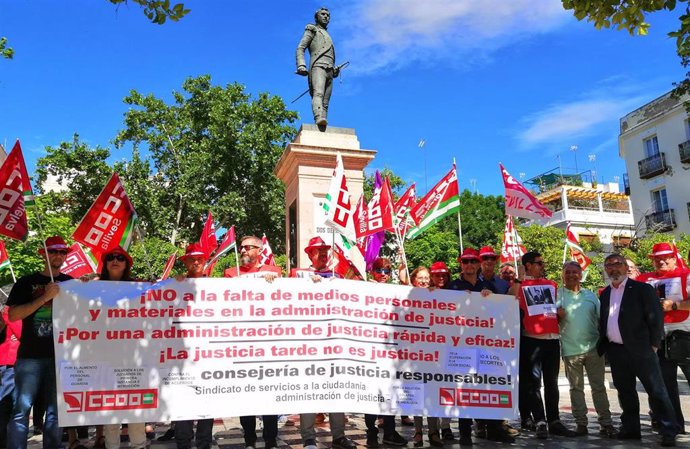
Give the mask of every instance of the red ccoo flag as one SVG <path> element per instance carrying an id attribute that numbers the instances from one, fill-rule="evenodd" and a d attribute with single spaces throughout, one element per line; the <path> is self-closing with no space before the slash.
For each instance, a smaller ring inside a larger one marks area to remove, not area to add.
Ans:
<path id="1" fill-rule="evenodd" d="M 202 233 L 200 237 L 199 244 L 206 254 L 207 259 L 215 251 L 218 245 L 216 236 L 216 232 L 211 211 L 209 211 Z"/>
<path id="2" fill-rule="evenodd" d="M 71 246 L 70 251 L 65 260 L 65 261 L 60 270 L 62 273 L 67 274 L 75 278 L 79 278 L 82 276 L 95 273 L 95 267 L 91 259 L 84 251 L 79 243 L 75 243 Z"/>
<path id="3" fill-rule="evenodd" d="M 580 266 L 583 272 L 587 269 L 587 267 L 593 262 L 585 255 L 584 251 L 580 245 L 578 240 L 570 228 L 570 223 L 568 223 L 566 230 L 566 245 L 570 250 L 571 255 L 571 259 L 577 262 Z"/>
<path id="4" fill-rule="evenodd" d="M 28 234 L 28 226 L 25 209 L 26 205 L 33 204 L 33 195 L 20 144 L 18 140 L 0 168 L 0 185 L 2 189 L 0 193 L 0 234 L 16 240 L 24 240 Z"/>
<path id="5" fill-rule="evenodd" d="M 268 240 L 265 234 L 263 234 L 262 239 L 262 244 L 263 248 L 260 257 L 260 263 L 263 265 L 276 266 L 274 255 L 271 248 Z"/>
<path id="6" fill-rule="evenodd" d="M 503 244 L 501 255 L 501 263 L 520 261 L 521 257 L 525 254 L 526 250 L 525 246 L 522 243 L 522 241 L 514 227 L 513 221 L 511 216 L 506 216 L 506 223 L 504 231 Z"/>
<path id="7" fill-rule="evenodd" d="M 364 212 L 363 216 L 359 215 L 359 210 L 358 208 L 356 219 L 356 233 L 358 239 L 364 237 L 383 231 L 394 230 L 393 217 L 393 206 L 392 194 L 388 177 L 385 177 L 381 188 L 375 191 Z"/>
<path id="8" fill-rule="evenodd" d="M 174 252 L 169 257 L 166 262 L 162 275 L 160 279 L 161 281 L 167 279 L 169 276 L 171 272 L 177 258 L 177 254 L 178 253 Z"/>
<path id="9" fill-rule="evenodd" d="M 552 212 L 540 203 L 537 198 L 533 195 L 518 181 L 513 178 L 500 163 L 499 166 L 503 177 L 506 201 L 505 206 L 505 211 L 506 215 L 539 220 L 552 217 Z"/>
<path id="10" fill-rule="evenodd" d="M 72 236 L 74 240 L 83 244 L 91 249 L 96 259 L 100 261 L 102 253 L 119 246 L 126 250 L 130 247 L 132 236 L 132 231 L 137 220 L 136 212 L 126 193 L 117 173 L 113 173 L 111 178 L 82 219 Z"/>
<path id="11" fill-rule="evenodd" d="M 414 221 L 410 218 L 410 210 L 416 206 L 416 186 L 414 182 L 398 200 L 394 205 L 395 217 L 395 223 L 397 227 L 399 236 L 404 238 L 410 225 L 415 225 Z"/>

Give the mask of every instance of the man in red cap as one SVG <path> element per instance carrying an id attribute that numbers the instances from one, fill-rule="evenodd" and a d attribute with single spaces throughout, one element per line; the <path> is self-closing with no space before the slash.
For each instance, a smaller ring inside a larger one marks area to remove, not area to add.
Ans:
<path id="1" fill-rule="evenodd" d="M 481 270 L 479 276 L 480 279 L 494 287 L 493 292 L 500 294 L 507 294 L 510 287 L 510 284 L 496 275 L 495 271 L 497 263 L 498 257 L 491 246 L 484 246 L 479 250 L 480 266 Z"/>
<path id="2" fill-rule="evenodd" d="M 59 272 L 69 251 L 69 247 L 61 236 L 54 236 L 47 239 L 44 246 L 37 250 L 44 259 L 44 270 L 18 278 L 11 291 L 7 303 L 10 308 L 8 316 L 10 322 L 22 320 L 21 344 L 18 351 L 15 366 L 15 378 L 16 398 L 11 419 L 7 427 L 7 447 L 14 449 L 26 449 L 27 445 L 29 413 L 39 392 L 45 394 L 46 417 L 43 430 L 43 449 L 57 449 L 62 447 L 60 430 L 57 418 L 57 396 L 55 372 L 55 358 L 53 342 L 52 311 L 52 301 L 59 292 L 59 282 L 67 281 L 73 277 Z"/>
<path id="3" fill-rule="evenodd" d="M 474 292 L 480 292 L 482 296 L 487 296 L 492 293 L 496 293 L 494 286 L 479 278 L 480 266 L 480 254 L 475 248 L 465 248 L 461 255 L 457 259 L 461 265 L 461 273 L 459 278 L 451 282 L 447 288 L 454 290 L 460 290 Z M 503 427 L 501 420 L 478 420 L 479 428 L 486 428 L 486 435 L 489 440 L 510 443 L 515 441 L 514 437 L 508 434 L 507 429 Z M 468 445 L 472 443 L 471 432 L 472 419 L 459 419 L 460 445 Z"/>
<path id="4" fill-rule="evenodd" d="M 234 278 L 239 276 L 246 277 L 263 277 L 270 281 L 281 276 L 281 269 L 276 266 L 266 265 L 261 263 L 261 253 L 263 249 L 263 244 L 261 239 L 255 236 L 246 236 L 241 239 L 241 243 L 239 248 L 240 252 L 240 261 L 239 272 L 237 267 L 233 267 L 229 268 L 224 271 L 224 277 Z"/>
<path id="5" fill-rule="evenodd" d="M 319 282 L 324 278 L 341 277 L 328 268 L 329 254 L 331 246 L 326 244 L 321 237 L 317 237 L 310 239 L 305 251 L 308 256 L 311 263 L 309 267 L 305 269 L 292 269 L 289 277 L 304 278 L 308 278 L 315 282 Z M 332 447 L 336 449 L 355 449 L 356 445 L 352 440 L 345 436 L 345 414 L 341 412 L 337 413 L 330 413 L 330 427 L 332 435 Z M 316 449 L 315 431 L 314 429 L 317 419 L 317 414 L 313 413 L 304 413 L 300 415 L 300 431 L 303 442 L 304 449 Z"/>
<path id="6" fill-rule="evenodd" d="M 675 345 L 685 346 L 685 354 L 690 354 L 690 302 L 688 298 L 690 291 L 690 270 L 684 266 L 676 247 L 669 243 L 665 242 L 655 244 L 649 257 L 653 260 L 655 271 L 641 274 L 636 280 L 650 284 L 654 287 L 660 299 L 664 314 L 664 325 L 666 338 L 661 347 L 665 348 L 666 342 L 673 340 Z M 684 419 L 680 401 L 677 377 L 677 372 L 680 367 L 686 379 L 690 381 L 690 360 L 673 360 L 667 356 L 666 351 L 660 349 L 657 353 L 659 359 L 663 378 L 675 412 L 676 421 L 680 424 L 679 432 L 684 433 Z"/>
<path id="7" fill-rule="evenodd" d="M 175 421 L 175 440 L 177 449 L 191 449 L 192 438 L 195 437 L 196 445 L 197 449 L 209 449 L 212 443 L 213 418 L 197 420 L 196 435 L 194 431 L 194 420 Z M 201 245 L 197 243 L 193 243 L 187 246 L 187 247 L 184 255 L 179 258 L 183 263 L 186 269 L 186 274 L 177 276 L 176 280 L 181 281 L 187 278 L 199 278 L 204 277 L 205 264 L 208 257 Z"/>

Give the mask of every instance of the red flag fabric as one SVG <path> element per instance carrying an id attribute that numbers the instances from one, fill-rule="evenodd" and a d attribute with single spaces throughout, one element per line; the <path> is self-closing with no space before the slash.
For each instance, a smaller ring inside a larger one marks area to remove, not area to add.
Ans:
<path id="1" fill-rule="evenodd" d="M 0 240 L 0 269 L 6 268 L 10 265 L 10 261 L 8 255 L 4 242 L 4 241 Z"/>
<path id="2" fill-rule="evenodd" d="M 397 226 L 398 232 L 401 238 L 404 238 L 411 224 L 415 224 L 410 217 L 410 212 L 412 208 L 416 206 L 416 186 L 414 182 L 398 200 L 394 205 L 395 217 L 395 225 Z"/>
<path id="3" fill-rule="evenodd" d="M 70 252 L 65 259 L 65 261 L 60 270 L 61 272 L 69 275 L 75 278 L 79 278 L 82 276 L 95 273 L 96 267 L 90 257 L 84 251 L 81 245 L 75 242 L 70 248 Z"/>
<path id="4" fill-rule="evenodd" d="M 578 240 L 570 228 L 570 223 L 568 223 L 566 230 L 566 244 L 570 249 L 571 259 L 578 262 L 578 263 L 584 272 L 593 261 L 585 255 L 584 251 L 580 245 Z"/>
<path id="5" fill-rule="evenodd" d="M 216 232 L 211 211 L 209 211 L 202 233 L 200 237 L 199 244 L 206 254 L 207 258 L 215 251 L 218 245 L 216 236 Z"/>
<path id="6" fill-rule="evenodd" d="M 18 140 L 0 168 L 0 234 L 16 240 L 24 240 L 28 234 L 28 227 L 25 206 L 34 202 L 29 178 L 19 142 Z"/>
<path id="7" fill-rule="evenodd" d="M 385 177 L 380 189 L 375 190 L 374 194 L 365 209 L 363 216 L 358 214 L 357 226 L 355 230 L 358 239 L 364 237 L 374 234 L 381 231 L 386 231 L 394 229 L 393 218 L 393 211 L 394 207 L 392 199 L 392 194 L 388 177 Z"/>
<path id="8" fill-rule="evenodd" d="M 234 225 L 228 229 L 220 245 L 216 250 L 212 257 L 207 263 L 206 273 L 210 274 L 212 271 L 219 258 L 223 256 L 233 248 L 235 247 L 236 243 L 236 237 Z"/>
<path id="9" fill-rule="evenodd" d="M 132 240 L 132 231 L 136 223 L 137 217 L 136 212 L 126 193 L 117 173 L 113 173 L 113 175 L 85 215 L 72 235 L 73 239 L 91 249 L 95 257 L 100 260 L 103 253 L 118 246 L 128 250 Z"/>
<path id="10" fill-rule="evenodd" d="M 335 242 L 333 249 L 333 255 L 329 266 L 333 267 L 333 271 L 344 279 L 363 279 L 359 271 L 355 265 L 347 256 L 341 247 Z"/>
<path id="11" fill-rule="evenodd" d="M 262 244 L 263 248 L 261 254 L 260 263 L 264 265 L 276 266 L 274 255 L 271 248 L 268 240 L 265 234 L 263 234 L 262 239 Z"/>
<path id="12" fill-rule="evenodd" d="M 505 214 L 530 219 L 541 220 L 552 217 L 552 212 L 538 201 L 538 199 L 533 195 L 518 181 L 513 178 L 505 169 L 500 163 L 499 166 L 503 177 L 506 201 L 505 206 Z"/>
<path id="13" fill-rule="evenodd" d="M 358 201 L 353 214 L 354 225 L 357 230 L 361 227 L 366 227 L 366 224 L 361 223 L 364 221 L 366 206 L 364 203 L 364 195 L 361 195 Z M 366 254 L 366 248 L 368 239 L 364 237 L 360 238 L 357 238 L 356 241 L 357 248 L 359 249 L 363 256 Z"/>
<path id="14" fill-rule="evenodd" d="M 501 254 L 501 263 L 518 261 L 519 262 L 526 251 L 521 239 L 515 230 L 512 218 L 511 216 L 507 216 L 504 232 L 503 243 Z"/>
<path id="15" fill-rule="evenodd" d="M 164 280 L 168 278 L 171 272 L 177 258 L 177 253 L 175 252 L 171 254 L 167 260 L 161 277 L 160 280 Z"/>

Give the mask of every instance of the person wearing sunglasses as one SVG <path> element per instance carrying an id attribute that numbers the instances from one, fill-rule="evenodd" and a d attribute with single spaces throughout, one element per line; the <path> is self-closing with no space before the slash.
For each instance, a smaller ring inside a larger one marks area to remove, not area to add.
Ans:
<path id="1" fill-rule="evenodd" d="M 239 248 L 240 254 L 240 262 L 239 269 L 236 267 L 227 268 L 224 272 L 224 277 L 233 278 L 263 277 L 266 281 L 271 282 L 282 275 L 280 267 L 268 265 L 261 263 L 261 256 L 263 249 L 263 244 L 261 238 L 253 235 L 241 237 Z M 278 415 L 262 415 L 263 423 L 263 437 L 266 449 L 273 449 L 277 448 L 278 424 Z M 252 449 L 256 447 L 257 436 L 256 429 L 256 416 L 252 415 L 240 416 L 240 423 L 243 430 L 245 445 L 246 449 Z"/>
<path id="2" fill-rule="evenodd" d="M 190 449 L 192 445 L 192 439 L 195 439 L 197 449 L 209 449 L 212 443 L 213 418 L 197 419 L 196 432 L 194 430 L 194 420 L 182 420 L 173 422 L 175 430 L 175 441 L 177 449 Z M 182 281 L 187 278 L 198 278 L 205 277 L 205 265 L 208 258 L 208 255 L 199 243 L 193 243 L 186 246 L 185 254 L 179 257 L 186 269 L 186 273 L 179 275 L 175 278 L 178 281 Z"/>
<path id="3" fill-rule="evenodd" d="M 109 250 L 102 255 L 102 268 L 98 279 L 102 281 L 134 281 L 131 276 L 133 261 L 130 255 L 123 248 L 118 246 Z M 127 433 L 129 437 L 130 446 L 135 449 L 141 449 L 145 448 L 147 444 L 147 440 L 145 428 L 145 423 L 127 423 Z M 120 424 L 106 424 L 103 429 L 104 433 L 104 441 L 106 449 L 118 449 L 120 446 Z M 97 436 L 97 443 L 99 439 Z"/>
<path id="4" fill-rule="evenodd" d="M 391 415 L 382 415 L 383 425 L 383 441 L 384 445 L 403 446 L 407 445 L 407 440 L 398 433 L 395 428 L 395 417 Z M 373 261 L 370 273 L 372 281 L 376 283 L 389 283 L 391 279 L 392 265 L 388 258 L 380 257 Z M 365 422 L 367 429 L 367 436 L 366 445 L 370 448 L 376 448 L 380 446 L 378 435 L 379 430 L 377 424 L 377 420 L 378 416 L 374 414 L 365 414 Z"/>
<path id="5" fill-rule="evenodd" d="M 544 262 L 541 254 L 535 251 L 529 251 L 523 255 L 522 260 L 525 275 L 523 279 L 516 279 L 511 290 L 516 292 L 521 314 L 519 406 L 523 430 L 536 430 L 537 439 L 547 439 L 549 434 L 570 437 L 577 436 L 576 432 L 567 428 L 559 419 L 559 399 L 558 378 L 560 366 L 560 340 L 556 301 L 557 283 L 545 278 Z M 542 379 L 544 386 L 544 398 L 542 399 L 541 389 Z"/>
<path id="6" fill-rule="evenodd" d="M 462 253 L 457 260 L 460 264 L 461 268 L 460 276 L 449 284 L 447 288 L 453 290 L 460 290 L 470 292 L 478 292 L 484 297 L 496 292 L 493 285 L 479 278 L 480 268 L 480 253 L 476 249 L 468 247 L 464 249 Z M 493 441 L 510 443 L 514 442 L 514 438 L 508 434 L 502 425 L 502 421 L 498 420 L 478 420 L 478 426 L 482 429 L 486 428 L 487 438 Z M 463 418 L 459 420 L 460 445 L 472 445 L 472 419 Z"/>
<path id="7" fill-rule="evenodd" d="M 480 269 L 479 278 L 487 283 L 493 285 L 495 293 L 502 294 L 507 294 L 510 287 L 509 283 L 496 275 L 496 267 L 498 259 L 498 255 L 496 254 L 491 246 L 484 246 L 479 250 L 480 264 Z"/>
<path id="8" fill-rule="evenodd" d="M 224 277 L 232 278 L 237 277 L 263 277 L 270 282 L 283 274 L 280 267 L 268 265 L 261 263 L 261 256 L 263 249 L 263 244 L 261 238 L 252 235 L 241 238 L 241 243 L 238 249 L 240 253 L 240 262 L 239 269 L 236 267 L 227 268 L 224 272 Z"/>
<path id="9" fill-rule="evenodd" d="M 43 449 L 57 449 L 62 447 L 61 437 L 62 433 L 58 425 L 57 412 L 57 393 L 55 371 L 55 358 L 53 342 L 52 311 L 52 302 L 59 292 L 59 283 L 72 279 L 69 275 L 61 273 L 60 270 L 70 249 L 61 236 L 53 236 L 48 238 L 38 252 L 44 259 L 44 267 L 42 271 L 20 277 L 12 288 L 7 303 L 9 309 L 8 318 L 10 322 L 22 320 L 21 342 L 14 367 L 15 375 L 15 402 L 7 431 L 7 449 L 27 449 L 29 413 L 40 391 L 45 395 L 46 416 L 43 429 Z"/>

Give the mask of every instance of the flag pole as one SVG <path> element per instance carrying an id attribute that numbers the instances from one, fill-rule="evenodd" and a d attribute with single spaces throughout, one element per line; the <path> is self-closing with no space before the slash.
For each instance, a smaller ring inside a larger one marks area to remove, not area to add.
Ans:
<path id="1" fill-rule="evenodd" d="M 514 241 L 513 245 L 517 247 L 518 252 L 519 254 L 520 248 L 519 243 L 518 236 L 515 224 L 511 215 L 508 215 L 509 218 L 511 223 L 511 226 L 513 230 L 513 237 Z M 517 258 L 515 252 L 513 252 L 513 258 L 514 264 L 515 274 L 516 278 L 518 274 L 518 267 Z"/>
<path id="2" fill-rule="evenodd" d="M 153 272 L 153 265 L 149 254 L 143 241 L 144 237 L 143 232 L 138 224 L 135 224 L 135 231 L 137 235 L 142 241 L 142 247 L 145 259 L 148 267 L 147 271 L 150 279 L 155 279 L 155 275 Z"/>
<path id="3" fill-rule="evenodd" d="M 567 251 L 568 247 L 568 232 L 570 225 L 569 221 L 567 224 L 566 231 L 566 233 L 564 245 L 563 256 L 562 260 L 562 264 L 565 264 Z"/>
<path id="4" fill-rule="evenodd" d="M 16 283 L 16 277 L 13 269 L 12 264 L 8 256 L 8 259 L 10 270 L 12 277 L 14 283 Z M 8 255 L 9 257 L 9 254 Z"/>
<path id="5" fill-rule="evenodd" d="M 462 229 L 460 213 L 459 208 L 457 212 L 458 226 L 458 232 L 460 249 L 460 253 L 464 252 L 463 242 Z M 453 160 L 453 167 L 456 171 L 456 162 L 454 157 Z M 460 183 L 458 178 L 457 180 L 457 170 L 456 173 L 456 182 Z M 459 188 L 458 191 L 459 193 Z"/>
<path id="6" fill-rule="evenodd" d="M 46 265 L 47 265 L 51 280 L 51 283 L 55 282 L 53 273 L 52 268 L 49 261 L 47 247 L 45 242 L 44 233 L 40 216 L 41 216 L 40 210 L 38 206 L 38 202 L 34 200 L 34 207 L 36 214 L 37 221 L 39 228 L 39 237 L 42 242 L 45 254 L 46 260 Z"/>
<path id="7" fill-rule="evenodd" d="M 335 245 L 335 229 L 331 228 L 332 243 L 331 250 L 331 258 L 333 257 Z M 332 263 L 332 277 L 335 277 L 335 265 L 336 264 Z"/>
<path id="8" fill-rule="evenodd" d="M 408 264 L 404 247 L 404 240 L 399 232 L 399 228 L 396 224 L 394 227 L 394 232 L 398 241 L 399 246 L 401 251 L 402 262 L 403 262 L 405 266 L 405 270 L 408 282 L 411 284 L 410 273 Z"/>

